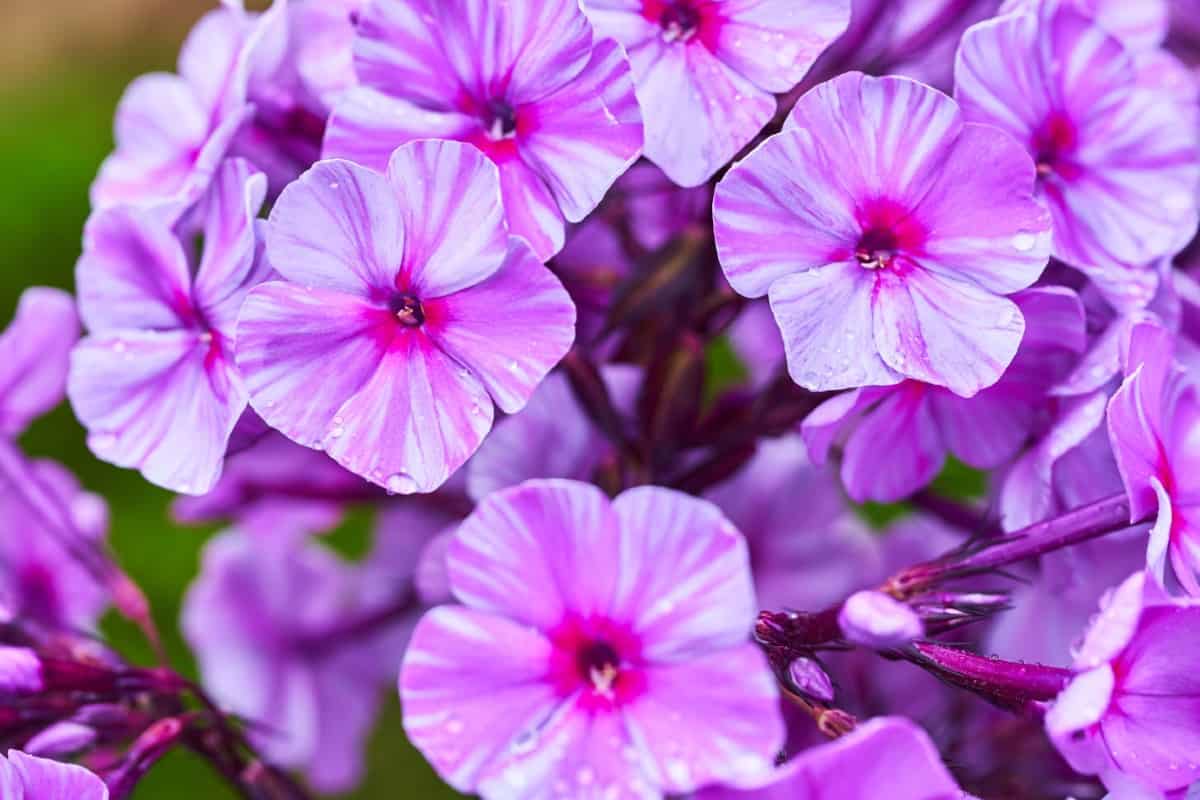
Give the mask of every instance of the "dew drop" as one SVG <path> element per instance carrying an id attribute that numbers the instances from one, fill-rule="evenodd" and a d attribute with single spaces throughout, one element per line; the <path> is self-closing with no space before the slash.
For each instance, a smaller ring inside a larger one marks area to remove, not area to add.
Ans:
<path id="1" fill-rule="evenodd" d="M 112 346 L 112 350 L 118 354 L 126 352 L 127 348 L 126 343 L 122 340 L 116 340 Z"/>
<path id="2" fill-rule="evenodd" d="M 345 431 L 344 427 L 340 426 L 336 426 L 330 430 L 329 436 L 334 439 L 340 438 L 344 435 Z"/>
<path id="3" fill-rule="evenodd" d="M 445 726 L 446 732 L 452 735 L 457 735 L 462 733 L 464 729 L 464 723 L 457 718 L 451 717 L 447 722 Z"/>
<path id="4" fill-rule="evenodd" d="M 673 784 L 688 784 L 690 776 L 690 769 L 686 762 L 677 758 L 668 760 L 666 764 L 667 775 Z"/>
<path id="5" fill-rule="evenodd" d="M 94 449 L 101 450 L 111 449 L 116 444 L 117 438 L 114 434 L 108 433 L 97 435 L 92 440 L 92 445 Z"/>
<path id="6" fill-rule="evenodd" d="M 1015 235 L 1012 240 L 1012 246 L 1017 250 L 1021 252 L 1029 252 L 1037 245 L 1037 237 L 1032 233 L 1022 232 Z"/>
<path id="7" fill-rule="evenodd" d="M 329 188 L 335 190 L 337 190 L 340 186 L 340 184 L 336 181 L 334 181 L 329 184 Z"/>
<path id="8" fill-rule="evenodd" d="M 588 786 L 593 782 L 595 775 L 593 770 L 587 766 L 583 766 L 577 771 L 576 779 L 579 785 L 584 786 Z"/>
<path id="9" fill-rule="evenodd" d="M 413 477 L 404 473 L 396 473 L 387 478 L 386 483 L 387 490 L 395 494 L 409 494 L 417 491 L 418 487 L 417 483 Z"/>

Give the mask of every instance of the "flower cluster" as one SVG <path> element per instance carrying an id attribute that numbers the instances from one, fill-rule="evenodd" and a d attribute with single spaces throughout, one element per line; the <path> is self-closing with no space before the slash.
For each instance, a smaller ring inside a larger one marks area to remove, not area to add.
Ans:
<path id="1" fill-rule="evenodd" d="M 0 539 L 0 744 L 0 796 L 26 799 L 124 798 L 168 751 L 190 748 L 247 797 L 290 800 L 354 789 L 383 696 L 399 697 L 405 735 L 451 788 L 491 800 L 1094 798 L 1180 800 L 1200 788 L 1200 5 L 1184 0 L 276 0 L 263 12 L 226 0 L 193 28 L 173 73 L 137 78 L 116 110 L 116 149 L 98 171 L 72 296 L 29 288 L 0 344 L 0 504 L 14 534 Z M 146 601 L 106 547 L 107 507 L 57 463 L 27 459 L 15 438 L 66 395 L 96 456 L 174 492 L 177 521 L 221 524 L 185 597 L 180 629 L 198 657 L 198 682 L 166 663 L 141 667 L 94 636 L 109 604 L 158 640 Z M 350 561 L 321 541 L 354 508 L 373 515 L 367 554 Z"/>

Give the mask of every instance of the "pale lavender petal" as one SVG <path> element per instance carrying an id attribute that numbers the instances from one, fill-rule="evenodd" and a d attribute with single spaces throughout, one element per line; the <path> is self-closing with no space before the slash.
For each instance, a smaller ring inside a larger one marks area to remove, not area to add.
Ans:
<path id="1" fill-rule="evenodd" d="M 972 396 L 997 381 L 1014 358 L 1025 329 L 1024 319 L 1019 309 L 1011 300 L 984 292 L 977 285 L 937 275 L 917 268 L 900 278 L 882 271 L 873 298 L 875 340 L 884 361 L 891 367 L 919 380 L 945 387 L 964 397 Z"/>
<path id="2" fill-rule="evenodd" d="M 328 124 L 322 152 L 323 159 L 345 158 L 380 171 L 386 170 L 391 155 L 400 146 L 412 141 L 427 138 L 465 140 L 478 128 L 478 121 L 462 112 L 452 109 L 429 109 L 413 100 L 392 96 L 365 84 L 350 89 L 338 102 Z M 373 3 L 372 6 L 403 7 L 402 3 Z"/>
<path id="3" fill-rule="evenodd" d="M 255 410 L 270 426 L 308 447 L 320 444 L 340 423 L 333 422 L 340 407 L 372 377 L 388 346 L 386 311 L 351 295 L 325 290 L 311 290 L 280 282 L 269 282 L 253 289 L 244 304 L 237 330 L 237 361 Z"/>
<path id="4" fill-rule="evenodd" d="M 201 494 L 210 490 L 219 476 L 228 438 L 246 405 L 246 397 L 229 355 L 212 335 L 190 331 L 128 331 L 87 337 L 74 349 L 67 391 L 76 414 L 89 432 L 88 445 L 97 456 L 118 466 L 138 468 L 149 481 L 182 493 Z"/>
<path id="5" fill-rule="evenodd" d="M 103 781 L 95 774 L 80 766 L 35 757 L 16 750 L 9 750 L 8 763 L 23 785 L 26 800 L 108 800 L 109 792 Z"/>
<path id="6" fill-rule="evenodd" d="M 23 291 L 13 321 L 0 337 L 0 432 L 9 436 L 17 436 L 36 418 L 60 403 L 65 395 L 69 353 L 79 337 L 79 322 L 72 297 L 61 290 L 37 287 Z"/>
<path id="7" fill-rule="evenodd" d="M 570 297 L 555 276 L 539 262 L 522 240 L 509 238 L 505 260 L 489 278 L 471 287 L 426 303 L 429 337 L 452 358 L 471 370 L 504 412 L 513 413 L 521 409 L 537 385 L 568 351 L 574 341 L 575 309 Z"/>
<path id="8" fill-rule="evenodd" d="M 372 375 L 337 411 L 322 443 L 329 455 L 351 471 L 395 493 L 429 492 L 439 487 L 473 454 L 492 424 L 494 410 L 486 392 L 475 376 L 421 332 L 402 332 L 389 342 Z M 331 361 L 326 368 L 337 369 L 340 365 Z"/>
<path id="9" fill-rule="evenodd" d="M 961 461 L 978 469 L 995 469 L 1016 456 L 1027 442 L 1038 409 L 1028 401 L 1024 394 L 1005 385 L 1002 378 L 1001 383 L 984 390 L 970 399 L 962 398 L 947 391 L 932 390 L 929 400 L 933 417 L 945 447 Z"/>
<path id="10" fill-rule="evenodd" d="M 1084 731 L 1100 722 L 1108 709 L 1112 698 L 1115 680 L 1111 667 L 1106 664 L 1078 674 L 1058 697 L 1046 716 L 1047 732 L 1062 754 L 1075 769 L 1094 774 L 1103 770 L 1107 765 L 1108 755 L 1101 743 L 1095 741 L 1092 736 L 1072 736 L 1077 732 Z"/>
<path id="11" fill-rule="evenodd" d="M 848 27 L 852 3 L 848 0 L 725 0 L 718 9 L 723 22 L 718 29 L 713 52 L 718 59 L 764 90 L 777 93 L 786 92 L 800 82 L 817 58 Z"/>
<path id="12" fill-rule="evenodd" d="M 715 505 L 658 487 L 640 487 L 623 492 L 613 503 L 620 531 L 619 562 L 611 567 L 620 581 L 614 588 L 613 617 L 631 622 L 642 640 L 643 656 L 654 662 L 680 661 L 743 642 L 756 614 L 746 541 Z M 629 562 L 659 565 L 652 572 L 640 574 L 635 585 L 619 568 Z"/>
<path id="13" fill-rule="evenodd" d="M 860 233 L 854 214 L 854 187 L 847 184 L 837 160 L 806 130 L 788 130 L 768 140 L 744 160 L 733 166 L 718 185 L 714 197 L 714 232 L 724 274 L 735 290 L 744 295 L 756 298 L 765 294 L 777 279 L 837 261 L 839 251 L 851 252 Z"/>
<path id="14" fill-rule="evenodd" d="M 428 613 L 416 627 L 398 680 L 406 734 L 451 786 L 466 793 L 475 789 L 480 775 L 497 759 L 522 740 L 536 745 L 537 731 L 561 701 L 552 684 L 544 678 L 552 647 L 544 635 L 519 623 L 469 608 L 443 606 Z"/>
<path id="15" fill-rule="evenodd" d="M 588 63 L 571 83 L 522 110 L 531 116 L 529 132 L 522 134 L 521 155 L 545 181 L 566 218 L 572 222 L 579 222 L 594 209 L 614 182 L 641 154 L 643 139 L 642 119 L 628 63 L 621 47 L 609 39 L 597 44 Z"/>
<path id="16" fill-rule="evenodd" d="M 500 269 L 504 261 L 508 244 L 498 173 L 493 163 L 474 147 L 457 142 L 419 141 L 397 149 L 388 165 L 387 178 L 399 200 L 400 229 L 403 233 L 403 270 L 398 282 L 411 287 L 422 300 L 449 295 L 480 283 Z"/>
<path id="17" fill-rule="evenodd" d="M 1163 411 L 1162 402 L 1156 394 L 1160 388 L 1155 383 L 1147 365 L 1142 365 L 1135 370 L 1112 397 L 1108 407 L 1108 431 L 1121 476 L 1131 501 L 1131 514 L 1133 519 L 1145 519 L 1158 505 L 1150 480 L 1158 474 L 1162 455 L 1159 433 Z"/>
<path id="18" fill-rule="evenodd" d="M 18 694 L 32 694 L 42 691 L 44 687 L 42 673 L 41 660 L 35 651 L 27 647 L 0 645 L 0 692 L 10 696 Z"/>
<path id="19" fill-rule="evenodd" d="M 611 612 L 621 564 L 613 546 L 624 542 L 617 517 L 603 493 L 594 486 L 560 480 L 532 481 L 489 495 L 459 528 L 447 558 L 452 589 L 459 600 L 477 609 L 504 615 L 522 623 L 547 630 L 558 624 L 569 611 L 582 615 Z"/>
<path id="20" fill-rule="evenodd" d="M 98 212 L 91 217 L 85 230 L 84 251 L 76 267 L 76 281 L 80 315 L 92 334 L 131 328 L 167 330 L 186 324 L 190 306 L 190 270 L 182 245 L 170 228 L 170 221 L 157 211 L 122 207 Z"/>
<path id="21" fill-rule="evenodd" d="M 285 279 L 304 286 L 366 296 L 372 291 L 393 291 L 404 253 L 405 232 L 395 191 L 386 177 L 358 165 L 342 161 L 322 161 L 285 189 L 272 209 L 267 230 L 267 254 L 271 264 Z"/>
<path id="22" fill-rule="evenodd" d="M 244 79 L 239 81 L 236 73 L 247 36 L 251 31 L 251 17 L 239 8 L 231 8 L 226 5 L 206 13 L 190 31 L 181 48 L 177 66 L 180 75 L 192 88 L 205 109 L 219 109 L 223 101 L 235 102 L 245 95 Z"/>
<path id="23" fill-rule="evenodd" d="M 684 793 L 711 783 L 755 780 L 769 773 L 775 755 L 784 742 L 785 730 L 778 712 L 778 687 L 759 648 L 749 643 L 692 658 L 683 663 L 653 666 L 646 670 L 646 690 L 624 712 L 631 736 L 647 751 L 651 759 L 647 767 L 655 783 L 671 794 Z"/>
<path id="24" fill-rule="evenodd" d="M 797 384 L 815 392 L 870 385 L 888 385 L 898 383 L 911 368 L 907 362 L 894 361 L 895 370 L 881 357 L 878 343 L 891 344 L 877 332 L 883 323 L 879 307 L 893 303 L 878 303 L 877 277 L 856 263 L 834 263 L 826 266 L 799 272 L 779 278 L 770 287 L 771 309 L 782 332 L 789 373 Z"/>
<path id="25" fill-rule="evenodd" d="M 511 234 L 524 238 L 540 260 L 546 261 L 562 249 L 565 239 L 565 223 L 563 215 L 549 187 L 539 174 L 522 160 L 515 158 L 510 158 L 499 161 L 503 199 Z"/>

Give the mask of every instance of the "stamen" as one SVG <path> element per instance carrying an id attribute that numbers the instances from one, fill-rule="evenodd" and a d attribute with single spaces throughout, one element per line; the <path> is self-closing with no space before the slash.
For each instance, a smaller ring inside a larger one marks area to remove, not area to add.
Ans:
<path id="1" fill-rule="evenodd" d="M 389 303 L 389 308 L 401 324 L 410 327 L 417 327 L 425 323 L 425 316 L 419 299 L 412 295 L 406 294 L 400 294 L 393 297 Z"/>

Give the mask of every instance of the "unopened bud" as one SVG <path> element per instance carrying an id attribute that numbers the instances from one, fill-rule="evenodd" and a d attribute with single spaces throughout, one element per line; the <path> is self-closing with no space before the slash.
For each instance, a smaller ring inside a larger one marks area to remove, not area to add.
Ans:
<path id="1" fill-rule="evenodd" d="M 922 636 L 924 632 L 921 620 L 910 607 L 881 592 L 867 590 L 855 593 L 846 600 L 838 616 L 838 623 L 846 639 L 856 644 L 877 649 L 888 649 L 902 646 Z"/>

